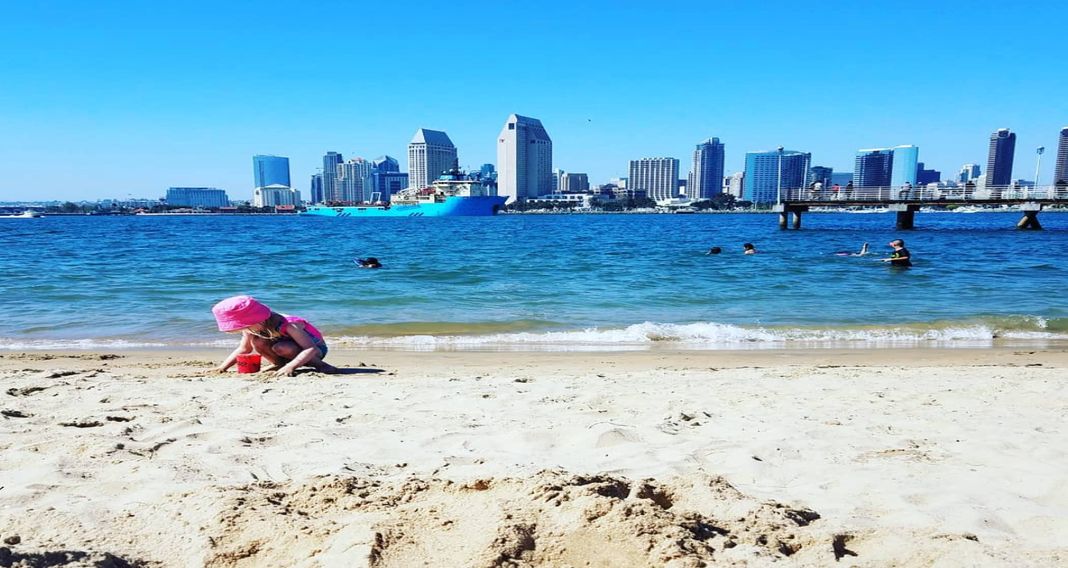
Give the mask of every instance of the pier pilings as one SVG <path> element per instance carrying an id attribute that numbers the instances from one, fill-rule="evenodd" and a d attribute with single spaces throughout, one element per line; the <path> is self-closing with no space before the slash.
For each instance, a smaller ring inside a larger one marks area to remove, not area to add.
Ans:
<path id="1" fill-rule="evenodd" d="M 915 221 L 915 214 L 919 209 L 919 205 L 915 204 L 891 204 L 890 210 L 896 212 L 896 228 L 900 230 L 909 230 L 914 229 Z"/>
<path id="2" fill-rule="evenodd" d="M 1042 208 L 1042 204 L 1038 203 L 1025 203 L 1021 205 L 1021 209 L 1023 216 L 1017 224 L 1017 228 L 1023 230 L 1041 230 L 1042 228 L 1038 218 L 1038 214 Z"/>
<path id="3" fill-rule="evenodd" d="M 780 229 L 785 230 L 790 226 L 789 217 L 792 213 L 793 219 L 792 228 L 796 230 L 801 228 L 801 224 L 802 213 L 809 210 L 808 205 L 797 205 L 777 204 L 771 209 L 779 214 L 779 225 Z"/>

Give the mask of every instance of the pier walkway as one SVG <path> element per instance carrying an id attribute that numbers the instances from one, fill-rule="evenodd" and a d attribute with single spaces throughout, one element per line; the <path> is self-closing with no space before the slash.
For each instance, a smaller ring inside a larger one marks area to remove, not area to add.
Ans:
<path id="1" fill-rule="evenodd" d="M 874 187 L 827 189 L 816 191 L 809 189 L 783 189 L 780 201 L 771 209 L 779 214 L 779 225 L 781 229 L 800 229 L 802 214 L 814 208 L 884 208 L 896 213 L 896 225 L 898 229 L 913 229 L 915 224 L 915 213 L 924 207 L 967 206 L 1015 206 L 1023 213 L 1016 228 L 1037 230 L 1042 228 L 1037 216 L 1044 206 L 1055 205 L 1068 206 L 1068 185 L 1029 187 L 995 187 L 978 190 L 972 185 L 952 188 L 915 187 L 911 188 Z M 792 224 L 789 216 L 793 215 Z"/>

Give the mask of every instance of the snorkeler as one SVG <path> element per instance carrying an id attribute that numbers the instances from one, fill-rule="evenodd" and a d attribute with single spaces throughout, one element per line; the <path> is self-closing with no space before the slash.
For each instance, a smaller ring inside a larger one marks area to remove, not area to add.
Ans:
<path id="1" fill-rule="evenodd" d="M 866 241 L 862 246 L 859 252 L 854 253 L 849 251 L 838 251 L 833 254 L 840 256 L 860 257 L 870 254 L 869 245 Z"/>
<path id="2" fill-rule="evenodd" d="M 355 259 L 353 263 L 356 263 L 359 268 L 365 268 L 374 269 L 381 268 L 382 266 L 378 259 L 374 257 L 370 257 L 364 258 Z"/>

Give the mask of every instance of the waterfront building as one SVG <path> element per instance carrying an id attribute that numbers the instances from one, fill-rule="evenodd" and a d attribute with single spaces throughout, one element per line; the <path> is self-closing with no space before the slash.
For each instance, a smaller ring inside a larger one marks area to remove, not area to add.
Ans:
<path id="1" fill-rule="evenodd" d="M 255 155 L 253 158 L 254 180 L 254 187 L 258 188 L 273 185 L 282 185 L 287 187 L 291 186 L 290 176 L 289 159 L 286 157 L 270 155 Z"/>
<path id="2" fill-rule="evenodd" d="M 387 155 L 383 155 L 372 161 L 372 167 L 379 172 L 400 172 L 399 163 L 395 158 Z"/>
<path id="3" fill-rule="evenodd" d="M 822 166 L 812 166 L 809 170 L 808 183 L 818 182 L 829 188 L 832 184 L 833 168 Z"/>
<path id="4" fill-rule="evenodd" d="M 885 148 L 881 149 L 864 149 L 858 150 L 856 155 L 853 182 L 855 188 L 880 187 L 887 187 L 891 185 L 891 179 L 894 153 L 892 149 Z"/>
<path id="5" fill-rule="evenodd" d="M 520 201 L 546 194 L 551 193 L 553 180 L 552 167 L 552 141 L 540 120 L 513 114 L 508 118 L 499 135 L 497 149 L 498 185 L 498 195 L 506 197 L 509 202 Z"/>
<path id="6" fill-rule="evenodd" d="M 1010 186 L 1011 185 L 1016 135 L 1006 128 L 1002 128 L 991 134 L 990 138 L 985 187 L 989 188 Z"/>
<path id="7" fill-rule="evenodd" d="M 902 145 L 892 148 L 893 158 L 892 163 L 893 165 L 891 175 L 890 186 L 895 187 L 900 187 L 906 184 L 917 185 L 918 159 L 918 147 L 913 145 Z"/>
<path id="8" fill-rule="evenodd" d="M 391 196 L 408 187 L 409 187 L 409 174 L 396 171 L 385 171 L 383 172 L 375 170 L 372 174 L 373 199 L 377 195 L 377 200 L 385 202 L 391 200 Z"/>
<path id="9" fill-rule="evenodd" d="M 981 175 L 980 166 L 976 164 L 966 164 L 962 166 L 957 179 L 959 183 L 963 184 L 976 179 Z"/>
<path id="10" fill-rule="evenodd" d="M 625 177 L 618 177 L 616 178 L 612 178 L 609 180 L 609 184 L 613 185 L 619 188 L 627 188 L 629 180 Z"/>
<path id="11" fill-rule="evenodd" d="M 300 192 L 282 184 L 274 184 L 264 187 L 259 187 L 255 188 L 253 198 L 253 207 L 259 207 L 292 206 L 298 206 L 301 204 L 300 197 Z"/>
<path id="12" fill-rule="evenodd" d="M 696 145 L 693 157 L 691 177 L 687 182 L 687 196 L 693 200 L 702 200 L 711 199 L 722 192 L 722 186 L 724 175 L 724 158 L 725 146 L 717 138 L 713 137 Z"/>
<path id="13" fill-rule="evenodd" d="M 836 184 L 842 187 L 844 187 L 853 180 L 853 172 L 833 172 L 830 177 L 832 186 Z"/>
<path id="14" fill-rule="evenodd" d="M 323 189 L 323 202 L 334 202 L 343 201 L 337 182 L 337 176 L 338 166 L 344 162 L 342 154 L 333 151 L 329 151 L 324 155 L 323 162 L 323 177 L 322 181 Z"/>
<path id="15" fill-rule="evenodd" d="M 311 201 L 314 204 L 324 203 L 323 186 L 323 177 L 322 173 L 312 174 L 310 184 L 309 193 Z"/>
<path id="16" fill-rule="evenodd" d="M 562 185 L 562 179 L 565 174 L 565 171 L 561 169 L 555 169 L 552 173 L 552 193 L 558 193 Z"/>
<path id="17" fill-rule="evenodd" d="M 917 165 L 916 179 L 914 185 L 926 185 L 932 183 L 939 183 L 941 180 L 941 171 L 930 169 L 926 169 L 924 162 L 918 162 Z"/>
<path id="18" fill-rule="evenodd" d="M 811 154 L 790 150 L 772 150 L 759 152 L 747 152 L 743 191 L 745 199 L 756 204 L 775 204 L 780 194 L 779 190 L 781 178 L 781 197 L 785 198 L 791 190 L 795 192 L 804 186 L 811 161 Z"/>
<path id="19" fill-rule="evenodd" d="M 587 173 L 574 173 L 568 172 L 563 174 L 559 191 L 556 193 L 584 193 L 589 191 L 590 187 Z"/>
<path id="20" fill-rule="evenodd" d="M 1059 185 L 1064 184 L 1068 184 L 1068 126 L 1061 129 L 1059 136 L 1058 148 L 1055 167 L 1054 183 Z"/>
<path id="21" fill-rule="evenodd" d="M 458 162 L 457 150 L 448 136 L 445 132 L 419 128 L 408 145 L 408 153 L 409 187 L 420 189 L 428 187 L 446 171 L 451 170 Z"/>
<path id="22" fill-rule="evenodd" d="M 744 187 L 744 172 L 736 172 L 727 177 L 725 183 L 725 188 L 724 192 L 733 196 L 737 199 L 743 199 Z"/>
<path id="23" fill-rule="evenodd" d="M 338 190 L 341 197 L 340 201 L 350 203 L 371 202 L 373 189 L 373 162 L 357 157 L 337 166 L 337 180 Z"/>
<path id="24" fill-rule="evenodd" d="M 165 201 L 169 205 L 197 208 L 213 208 L 226 207 L 230 205 L 229 198 L 224 190 L 206 187 L 172 187 L 167 190 Z"/>
<path id="25" fill-rule="evenodd" d="M 674 158 L 662 157 L 660 158 L 646 158 L 629 161 L 628 189 L 645 192 L 648 198 L 658 201 L 674 199 L 678 198 L 679 160 Z"/>

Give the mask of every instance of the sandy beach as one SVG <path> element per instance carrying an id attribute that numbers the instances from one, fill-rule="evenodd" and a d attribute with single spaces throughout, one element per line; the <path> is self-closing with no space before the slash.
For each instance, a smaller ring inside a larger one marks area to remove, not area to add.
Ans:
<path id="1" fill-rule="evenodd" d="M 1068 564 L 1068 432 L 1067 349 L 996 348 L 583 353 L 332 352 L 329 359 L 349 373 L 330 376 L 307 372 L 291 378 L 204 372 L 224 356 L 224 350 L 0 353 L 0 566 L 762 566 L 1051 566 Z"/>

